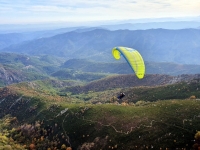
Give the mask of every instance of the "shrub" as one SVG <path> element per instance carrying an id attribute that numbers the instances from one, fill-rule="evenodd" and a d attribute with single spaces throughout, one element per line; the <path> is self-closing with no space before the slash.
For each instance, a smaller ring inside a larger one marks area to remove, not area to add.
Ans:
<path id="1" fill-rule="evenodd" d="M 188 98 L 190 99 L 196 99 L 196 97 L 197 96 L 193 95 Z"/>
<path id="2" fill-rule="evenodd" d="M 135 105 L 138 106 L 144 105 L 146 102 L 142 100 L 138 101 L 137 101 Z"/>

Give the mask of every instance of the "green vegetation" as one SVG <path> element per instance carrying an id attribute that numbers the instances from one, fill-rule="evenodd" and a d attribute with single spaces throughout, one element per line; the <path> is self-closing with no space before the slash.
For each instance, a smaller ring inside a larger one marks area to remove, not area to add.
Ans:
<path id="1" fill-rule="evenodd" d="M 131 88 L 127 90 L 127 93 L 131 93 L 128 95 L 128 99 L 133 99 L 130 101 L 135 102 L 139 100 L 152 101 L 153 101 L 169 99 L 186 99 L 191 97 L 192 96 L 196 96 L 194 97 L 200 99 L 200 83 L 198 82 L 193 81 L 189 83 L 183 82 L 170 85 L 165 85 L 157 87 L 147 87 L 135 88 Z"/>
<path id="2" fill-rule="evenodd" d="M 85 85 L 78 87 L 77 86 L 73 87 L 67 87 L 63 90 L 61 91 L 71 91 L 73 94 L 71 96 L 85 101 L 89 101 L 94 103 L 98 102 L 102 102 L 104 103 L 109 102 L 113 100 L 115 101 L 118 94 L 122 91 L 127 94 L 126 95 L 123 101 L 130 103 L 132 102 L 135 103 L 142 100 L 143 101 L 147 101 L 151 102 L 160 100 L 173 99 L 185 99 L 189 98 L 193 96 L 198 99 L 200 98 L 200 82 L 196 82 L 195 80 L 189 83 L 185 82 L 175 83 L 176 84 L 162 85 L 157 86 L 153 87 L 151 86 L 131 87 L 127 87 L 129 86 L 122 88 L 116 88 L 112 89 L 113 85 L 111 83 L 109 88 L 109 85 L 104 88 L 106 89 L 110 89 L 111 90 L 106 90 L 104 91 L 100 88 L 103 81 L 101 82 L 96 82 L 96 84 L 91 84 Z M 91 87 L 97 87 L 96 93 L 95 91 L 90 91 Z"/>
<path id="3" fill-rule="evenodd" d="M 164 149 L 168 148 L 171 149 L 182 148 L 189 149 L 198 144 L 193 141 L 197 132 L 200 128 L 199 113 L 200 105 L 198 89 L 200 85 L 198 81 L 194 80 L 188 83 L 184 82 L 168 85 L 162 85 L 154 87 L 145 87 L 119 88 L 102 91 L 88 91 L 84 93 L 74 94 L 67 91 L 64 95 L 60 90 L 65 86 L 79 85 L 79 82 L 71 81 L 59 82 L 54 79 L 46 80 L 30 82 L 26 82 L 8 86 L 0 90 L 0 115 L 3 120 L 6 114 L 10 114 L 10 118 L 16 117 L 13 121 L 9 121 L 9 124 L 5 125 L 5 121 L 1 121 L 1 131 L 7 131 L 4 135 L 8 140 L 0 145 L 4 146 L 9 145 L 13 148 L 15 147 L 10 140 L 17 142 L 20 148 L 29 148 L 34 145 L 37 149 L 42 148 L 52 148 L 56 147 L 60 150 L 64 143 L 66 147 L 70 147 L 74 149 L 81 148 L 87 148 L 88 146 L 93 149 L 99 148 L 104 149 Z M 120 91 L 124 91 L 126 95 L 123 103 L 119 104 L 116 101 L 116 96 Z M 49 144 L 53 142 L 55 144 Z"/>
<path id="4" fill-rule="evenodd" d="M 54 76 L 52 77 L 57 77 L 58 79 L 65 80 L 77 80 L 81 81 L 88 82 L 100 79 L 105 77 L 109 75 L 109 74 L 102 73 L 98 73 L 84 72 L 68 69 L 62 69 L 50 75 Z"/>
<path id="5" fill-rule="evenodd" d="M 2 76 L 0 83 L 3 87 L 0 90 L 0 149 L 14 149 L 18 150 L 25 149 L 46 149 L 50 150 L 57 149 L 61 150 L 66 149 L 133 149 L 187 149 L 198 148 L 200 144 L 199 140 L 200 116 L 200 84 L 199 75 L 183 75 L 175 77 L 167 75 L 147 74 L 143 80 L 139 80 L 132 74 L 117 75 L 115 74 L 95 72 L 84 72 L 86 63 L 79 67 L 83 70 L 77 70 L 68 66 L 70 61 L 63 65 L 64 60 L 60 59 L 53 59 L 49 56 L 31 57 L 24 56 L 12 54 L 6 54 L 1 56 L 1 72 Z M 126 95 L 123 99 L 122 103 L 118 103 L 117 97 L 120 92 L 124 92 Z M 10 60 L 5 59 L 7 55 Z M 101 65 L 106 66 L 103 62 Z"/>
<path id="6" fill-rule="evenodd" d="M 110 31 L 101 29 L 89 30 L 89 32 L 67 32 L 65 33 L 50 37 L 50 33 L 26 33 L 26 35 L 16 34 L 8 34 L 2 35 L 1 48 L 2 51 L 17 52 L 22 54 L 0 52 L 0 150 L 89 150 L 108 150 L 112 149 L 125 150 L 145 150 L 150 149 L 161 150 L 198 150 L 200 145 L 200 75 L 194 73 L 199 73 L 200 65 L 191 65 L 199 63 L 199 30 L 195 29 L 188 29 L 173 31 L 159 29 L 153 30 L 129 31 L 131 30 Z M 152 62 L 145 62 L 146 72 L 144 79 L 138 80 L 124 58 L 119 61 L 113 61 L 111 50 L 117 42 L 127 45 L 138 45 L 141 53 L 148 53 L 148 60 L 153 61 L 161 61 L 164 63 Z M 121 102 L 116 98 L 120 92 L 124 92 L 126 95 Z M 169 61 L 174 62 L 191 64 L 188 65 L 169 63 Z M 53 31 L 53 35 L 62 31 Z M 34 37 L 40 37 L 39 39 L 31 40 Z M 70 59 L 72 58 L 82 58 L 80 59 Z M 25 40 L 27 40 L 23 43 L 19 43 Z M 185 59 L 186 55 L 190 56 Z M 25 55 L 21 53 L 31 54 Z"/>
<path id="7" fill-rule="evenodd" d="M 25 115 L 21 117 L 24 110 L 18 109 L 18 111 L 12 113 L 12 115 L 17 116 L 18 121 L 25 121 L 29 124 L 36 124 L 36 120 L 41 126 L 37 128 L 46 130 L 52 126 L 56 133 L 49 135 L 47 140 L 51 141 L 56 134 L 62 135 L 67 139 L 71 139 L 67 146 L 77 147 L 78 145 L 83 147 L 85 142 L 89 143 L 96 142 L 94 147 L 99 146 L 103 149 L 107 149 L 111 146 L 120 149 L 130 149 L 136 147 L 143 149 L 152 147 L 155 149 L 164 148 L 169 148 L 173 149 L 178 148 L 192 148 L 194 136 L 199 127 L 199 116 L 200 102 L 196 100 L 169 100 L 153 102 L 140 105 L 132 105 L 126 106 L 111 104 L 95 105 L 80 103 L 72 104 L 66 103 L 63 105 L 43 105 L 36 99 L 31 99 L 31 103 L 25 107 L 29 108 Z M 14 140 L 25 139 L 19 142 L 23 144 L 32 142 L 30 138 L 24 138 L 21 134 L 19 139 L 15 137 L 21 132 L 25 132 L 22 129 L 11 133 L 11 129 L 7 131 Z M 59 115 L 60 112 L 66 108 L 68 109 L 66 113 Z M 38 138 L 44 135 L 37 136 L 32 134 L 31 139 Z M 20 107 L 20 103 L 18 102 L 17 106 L 13 106 L 12 110 Z M 33 110 L 35 105 L 40 106 Z M 58 137 L 61 142 L 63 137 Z M 98 136 L 99 140 L 95 140 Z M 104 140 L 104 143 L 99 142 Z M 25 98 L 22 100 L 26 101 Z M 44 146 L 44 144 L 40 146 Z"/>

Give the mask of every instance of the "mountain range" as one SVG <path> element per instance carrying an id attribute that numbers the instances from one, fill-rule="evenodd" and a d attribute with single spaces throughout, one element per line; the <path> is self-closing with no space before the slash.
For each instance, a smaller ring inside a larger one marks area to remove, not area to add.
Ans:
<path id="1" fill-rule="evenodd" d="M 107 77 L 107 76 L 128 74 L 130 75 L 134 75 L 134 73 L 130 67 L 126 62 L 101 62 L 91 61 L 84 59 L 71 59 L 66 61 L 59 57 L 45 55 L 43 56 L 31 56 L 22 54 L 6 53 L 0 53 L 0 86 L 4 86 L 7 85 L 26 81 L 43 80 L 56 80 L 56 82 L 63 82 L 63 80 L 73 80 L 75 84 L 77 82 L 82 83 L 89 82 Z M 174 76 L 185 74 L 198 74 L 200 69 L 200 65 L 186 65 L 173 63 L 145 62 L 146 67 L 146 71 L 145 80 L 148 74 L 163 74 Z"/>
<path id="2" fill-rule="evenodd" d="M 195 28 L 199 28 L 200 26 L 200 16 L 193 16 L 188 17 L 175 17 L 155 18 L 141 18 L 137 19 L 119 20 L 109 20 L 95 21 L 83 22 L 85 21 L 79 22 L 52 22 L 33 24 L 0 24 L 0 33 L 18 33 L 33 32 L 44 31 L 46 32 L 63 29 L 67 30 L 71 30 L 73 28 L 86 28 L 95 27 L 114 30 L 112 29 L 127 29 L 131 30 L 146 29 L 152 29 L 152 28 L 156 29 L 160 28 L 167 29 L 176 29 Z"/>
<path id="3" fill-rule="evenodd" d="M 73 31 L 60 34 L 51 37 L 41 38 L 12 45 L 1 49 L 0 51 L 3 52 L 22 53 L 32 55 L 41 55 L 45 54 L 63 57 L 67 60 L 68 59 L 77 58 L 86 59 L 104 62 L 113 62 L 114 60 L 111 54 L 112 48 L 116 46 L 124 46 L 133 48 L 139 51 L 143 57 L 145 61 L 162 62 L 171 62 L 185 64 L 200 64 L 200 58 L 199 60 L 200 52 L 200 29 L 188 29 L 174 30 L 160 29 L 138 30 L 134 31 L 128 30 L 120 30 L 112 31 L 101 29 L 88 30 L 90 31 L 80 32 Z"/>
<path id="4" fill-rule="evenodd" d="M 195 28 L 200 28 L 200 22 L 198 21 L 175 21 L 167 22 L 163 21 L 165 22 L 156 22 L 140 23 L 127 23 L 115 25 L 105 25 L 101 26 L 101 27 L 111 30 L 127 29 L 130 30 L 139 30 L 156 29 L 160 28 L 165 29 L 172 29 L 174 30 L 178 29 Z"/>
<path id="5" fill-rule="evenodd" d="M 130 20 L 126 22 L 119 22 L 113 26 L 113 24 L 91 27 L 65 28 L 54 30 L 45 30 L 37 31 L 0 34 L 0 134 L 0 149 L 30 150 L 37 149 L 81 150 L 86 149 L 189 149 L 198 149 L 200 136 L 200 116 L 199 112 L 200 106 L 200 54 L 200 29 L 195 25 L 186 29 L 186 24 L 177 24 L 177 29 L 164 29 L 173 27 L 161 23 L 143 22 L 135 22 Z M 135 48 L 140 52 L 144 59 L 146 70 L 144 78 L 140 80 L 135 75 L 126 61 L 123 57 L 118 61 L 113 58 L 111 51 L 114 46 L 125 46 Z M 121 100 L 117 97 L 122 91 L 126 96 Z M 144 30 L 138 30 L 139 26 Z M 163 29 L 157 27 L 162 25 Z"/>

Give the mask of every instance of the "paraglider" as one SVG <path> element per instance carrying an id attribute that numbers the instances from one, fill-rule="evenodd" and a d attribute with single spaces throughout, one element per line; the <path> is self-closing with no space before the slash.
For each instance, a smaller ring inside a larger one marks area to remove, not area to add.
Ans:
<path id="1" fill-rule="evenodd" d="M 145 65 L 142 57 L 138 51 L 134 49 L 126 47 L 114 47 L 112 50 L 112 54 L 115 59 L 119 60 L 121 55 L 124 57 L 132 69 L 135 73 L 136 75 L 139 79 L 143 79 L 145 74 Z"/>
<path id="2" fill-rule="evenodd" d="M 121 92 L 119 96 L 117 97 L 119 101 L 120 100 L 124 97 L 125 97 L 125 94 Z"/>

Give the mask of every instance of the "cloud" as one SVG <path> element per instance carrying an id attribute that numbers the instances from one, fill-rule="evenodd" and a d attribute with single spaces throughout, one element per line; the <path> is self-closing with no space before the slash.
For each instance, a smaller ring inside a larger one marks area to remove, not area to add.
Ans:
<path id="1" fill-rule="evenodd" d="M 68 9 L 61 7 L 53 6 L 49 6 L 38 5 L 34 6 L 31 6 L 28 10 L 32 12 L 41 12 L 39 13 L 44 12 L 55 12 L 60 13 L 67 12 Z"/>
<path id="2" fill-rule="evenodd" d="M 37 22 L 39 20 L 53 20 L 57 21 L 62 20 L 80 21 L 80 20 L 84 21 L 99 20 L 114 20 L 131 19 L 159 17 L 173 17 L 193 15 L 194 16 L 200 15 L 200 0 L 193 0 L 189 1 L 181 0 L 128 0 L 100 0 L 102 1 L 96 0 L 50 0 L 33 0 L 35 1 L 27 0 L 22 0 L 24 1 L 18 0 L 0 0 L 0 18 L 2 22 L 9 17 L 11 21 L 17 18 L 22 21 L 30 20 L 32 17 L 32 21 L 37 18 Z"/>

